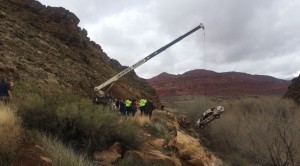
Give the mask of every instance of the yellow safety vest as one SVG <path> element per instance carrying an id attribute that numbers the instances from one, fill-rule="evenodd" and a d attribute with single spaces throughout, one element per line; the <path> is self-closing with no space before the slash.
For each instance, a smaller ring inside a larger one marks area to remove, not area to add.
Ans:
<path id="1" fill-rule="evenodd" d="M 130 100 L 126 100 L 126 107 L 129 107 L 130 106 L 132 102 Z"/>
<path id="2" fill-rule="evenodd" d="M 140 104 L 141 107 L 145 106 L 145 105 L 147 102 L 147 100 L 143 99 L 141 99 L 139 104 Z"/>

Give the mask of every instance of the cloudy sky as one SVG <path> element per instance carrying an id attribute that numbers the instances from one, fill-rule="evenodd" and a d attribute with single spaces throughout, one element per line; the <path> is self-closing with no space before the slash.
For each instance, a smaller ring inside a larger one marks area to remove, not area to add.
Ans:
<path id="1" fill-rule="evenodd" d="M 197 31 L 139 67 L 135 71 L 140 77 L 150 78 L 164 72 L 175 74 L 181 74 L 192 69 L 205 69 L 220 72 L 236 71 L 252 74 L 268 75 L 284 79 L 291 78 L 300 75 L 300 0 L 294 0 L 200 0 L 87 0 L 38 0 L 44 5 L 64 7 L 77 15 L 80 20 L 79 26 L 86 29 L 90 38 L 101 46 L 108 56 L 119 61 L 122 65 L 130 66 L 160 48 L 202 23 L 205 27 L 205 35 L 202 29 Z"/>

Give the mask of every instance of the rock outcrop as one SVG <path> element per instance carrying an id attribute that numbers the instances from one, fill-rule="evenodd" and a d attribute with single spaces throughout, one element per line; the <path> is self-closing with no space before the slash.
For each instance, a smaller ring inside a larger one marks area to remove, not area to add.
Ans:
<path id="1" fill-rule="evenodd" d="M 300 74 L 299 76 L 293 79 L 291 85 L 288 86 L 288 89 L 284 96 L 285 97 L 293 99 L 297 104 L 300 104 Z"/>
<path id="2" fill-rule="evenodd" d="M 197 95 L 204 95 L 205 93 L 208 95 L 283 95 L 286 91 L 290 81 L 283 80 L 268 76 L 258 75 L 252 75 L 244 73 L 232 72 L 219 73 L 211 71 L 198 69 L 199 70 L 193 70 L 180 75 L 174 75 L 166 73 L 163 73 L 157 76 L 147 80 L 150 85 L 154 88 L 161 97 L 166 96 L 174 96 Z"/>
<path id="3" fill-rule="evenodd" d="M 44 86 L 51 83 L 58 84 L 71 89 L 85 96 L 90 96 L 94 95 L 94 87 L 101 84 L 127 67 L 121 65 L 118 61 L 110 58 L 102 49 L 100 45 L 89 39 L 88 32 L 84 29 L 78 27 L 79 19 L 75 14 L 61 7 L 47 7 L 35 0 L 0 0 L 0 76 L 4 75 L 15 81 L 30 82 Z M 129 73 L 118 81 L 109 92 L 116 97 L 129 98 L 134 98 L 142 96 L 149 98 L 155 101 L 159 100 L 155 90 L 150 87 L 144 79 L 138 77 L 134 71 Z"/>
<path id="4" fill-rule="evenodd" d="M 101 152 L 95 152 L 93 155 L 93 159 L 102 163 L 103 164 L 113 164 L 119 159 L 121 159 L 122 148 L 120 143 L 119 142 L 115 142 L 108 150 Z"/>

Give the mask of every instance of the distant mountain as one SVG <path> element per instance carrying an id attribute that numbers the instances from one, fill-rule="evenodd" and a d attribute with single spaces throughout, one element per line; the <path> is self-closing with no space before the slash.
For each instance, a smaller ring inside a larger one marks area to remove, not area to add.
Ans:
<path id="1" fill-rule="evenodd" d="M 162 73 L 159 75 L 147 80 L 147 81 L 157 92 L 161 96 L 172 96 L 195 95 L 202 95 L 206 93 L 208 95 L 283 95 L 286 91 L 291 82 L 286 80 L 278 79 L 270 76 L 258 75 L 253 75 L 245 73 L 235 72 L 229 72 L 219 73 L 212 71 L 200 69 L 196 69 L 179 75 L 174 75 L 166 73 Z"/>

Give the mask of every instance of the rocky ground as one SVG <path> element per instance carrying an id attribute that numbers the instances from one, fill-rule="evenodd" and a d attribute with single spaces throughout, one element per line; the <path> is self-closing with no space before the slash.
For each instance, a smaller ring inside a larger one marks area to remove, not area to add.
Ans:
<path id="1" fill-rule="evenodd" d="M 159 164 L 164 163 L 170 165 L 174 165 L 178 166 L 182 165 L 209 166 L 222 165 L 222 160 L 215 156 L 214 153 L 208 150 L 201 144 L 201 140 L 197 139 L 197 132 L 192 128 L 191 123 L 187 120 L 185 116 L 178 116 L 167 110 L 165 111 L 155 110 L 154 115 L 150 123 L 158 121 L 169 127 L 168 133 L 169 137 L 167 138 L 163 138 L 151 133 L 147 127 L 148 123 L 143 126 L 145 141 L 139 150 L 131 150 L 124 152 L 119 142 L 115 142 L 108 150 L 100 152 L 95 152 L 93 156 L 94 162 L 100 165 L 113 165 L 125 158 L 132 157 L 136 159 L 140 159 L 150 162 L 148 163 Z M 23 136 L 21 140 L 20 145 L 17 151 L 16 163 L 14 165 L 30 166 L 35 165 L 47 166 L 51 165 L 51 159 L 46 156 L 43 156 L 43 148 L 28 137 Z M 137 115 L 139 119 L 141 115 Z"/>

